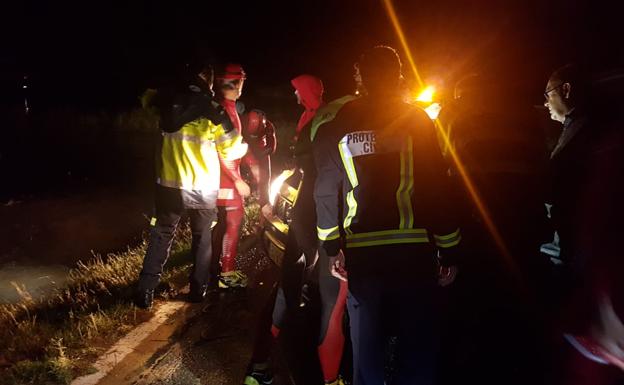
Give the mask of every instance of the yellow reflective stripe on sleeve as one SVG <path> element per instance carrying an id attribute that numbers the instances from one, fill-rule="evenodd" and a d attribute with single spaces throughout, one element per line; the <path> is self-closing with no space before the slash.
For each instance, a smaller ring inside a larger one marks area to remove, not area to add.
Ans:
<path id="1" fill-rule="evenodd" d="M 413 191 L 413 152 L 412 137 L 409 135 L 405 144 L 405 149 L 400 152 L 400 183 L 396 193 L 397 206 L 398 208 L 400 218 L 399 227 L 401 229 L 412 228 L 414 222 L 411 198 Z"/>
<path id="2" fill-rule="evenodd" d="M 454 232 L 449 234 L 443 235 L 438 235 L 434 234 L 435 243 L 439 247 L 444 248 L 448 248 L 458 245 L 461 240 L 461 236 L 460 229 L 458 229 Z"/>
<path id="3" fill-rule="evenodd" d="M 405 177 L 404 179 L 405 171 L 405 155 L 402 150 L 400 153 L 400 181 L 399 186 L 396 192 L 397 210 L 398 208 L 400 221 L 399 222 L 399 228 L 405 228 L 405 215 L 403 201 L 403 190 L 405 187 Z"/>
<path id="4" fill-rule="evenodd" d="M 150 221 L 150 226 L 155 226 L 157 222 L 157 218 L 156 217 L 152 217 Z"/>
<path id="5" fill-rule="evenodd" d="M 335 227 L 328 229 L 323 229 L 319 227 L 317 227 L 317 232 L 319 240 L 324 241 L 338 239 L 340 235 L 339 232 L 339 228 L 340 227 L 336 226 Z"/>
<path id="6" fill-rule="evenodd" d="M 340 155 L 346 171 L 350 182 L 353 189 L 358 186 L 358 180 L 357 175 L 354 164 L 352 155 L 347 144 L 346 139 L 343 138 L 338 144 L 339 148 Z"/>
<path id="7" fill-rule="evenodd" d="M 347 193 L 346 199 L 348 208 L 347 214 L 344 220 L 343 227 L 347 234 L 351 234 L 350 226 L 353 218 L 354 218 L 357 211 L 357 202 L 354 196 L 354 191 L 352 190 Z"/>
<path id="8" fill-rule="evenodd" d="M 428 235 L 426 229 L 400 229 L 398 230 L 389 230 L 355 234 L 347 235 L 347 240 L 346 244 L 347 248 L 363 247 L 372 246 L 392 244 L 421 243 L 428 243 L 429 241 Z"/>
<path id="9" fill-rule="evenodd" d="M 414 179 L 413 175 L 414 173 L 413 166 L 414 168 L 413 159 L 413 141 L 411 136 L 409 136 L 407 146 L 407 167 L 408 173 L 406 177 L 407 179 L 407 184 L 405 194 L 405 198 L 406 210 L 408 215 L 407 220 L 407 228 L 412 228 L 414 225 L 414 220 L 412 203 L 411 199 L 413 194 L 414 183 Z"/>
<path id="10" fill-rule="evenodd" d="M 346 199 L 347 201 L 348 211 L 343 224 L 344 229 L 347 234 L 351 234 L 350 225 L 357 212 L 357 202 L 354 195 L 354 190 L 359 184 L 352 156 L 346 141 L 344 138 L 338 144 L 340 155 L 352 188 L 347 194 Z"/>

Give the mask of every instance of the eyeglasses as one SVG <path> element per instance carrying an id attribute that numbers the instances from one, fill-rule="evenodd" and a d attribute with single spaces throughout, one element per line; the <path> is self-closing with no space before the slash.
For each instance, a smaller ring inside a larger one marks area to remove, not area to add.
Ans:
<path id="1" fill-rule="evenodd" d="M 546 100 L 547 99 L 549 98 L 549 93 L 563 86 L 566 83 L 562 83 L 556 86 L 546 90 L 543 94 Z"/>

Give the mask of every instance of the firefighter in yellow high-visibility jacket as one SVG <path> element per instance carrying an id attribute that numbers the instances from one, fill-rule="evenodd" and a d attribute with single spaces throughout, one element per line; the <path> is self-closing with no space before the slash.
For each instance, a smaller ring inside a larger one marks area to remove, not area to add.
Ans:
<path id="1" fill-rule="evenodd" d="M 152 305 L 154 292 L 171 248 L 174 234 L 184 212 L 189 213 L 192 235 L 191 251 L 194 263 L 190 276 L 190 302 L 203 301 L 207 289 L 211 256 L 211 226 L 216 217 L 216 203 L 220 177 L 219 155 L 226 159 L 239 157 L 246 152 L 247 146 L 233 126 L 226 113 L 213 99 L 212 86 L 213 74 L 211 66 L 204 66 L 197 71 L 183 89 L 161 94 L 159 102 L 155 103 L 160 110 L 160 127 L 163 137 L 158 163 L 155 199 L 155 215 L 152 219 L 148 246 L 139 280 L 135 305 L 146 309 Z"/>

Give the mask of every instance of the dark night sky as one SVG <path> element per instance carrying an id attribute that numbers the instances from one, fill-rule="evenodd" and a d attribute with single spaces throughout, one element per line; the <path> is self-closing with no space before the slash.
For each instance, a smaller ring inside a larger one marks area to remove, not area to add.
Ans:
<path id="1" fill-rule="evenodd" d="M 220 59 L 240 61 L 248 72 L 247 94 L 253 97 L 277 86 L 287 87 L 289 78 L 304 71 L 323 77 L 330 97 L 349 91 L 351 84 L 351 65 L 363 49 L 380 42 L 400 47 L 379 0 L 280 1 L 207 1 L 194 3 L 154 1 L 129 1 L 124 4 L 100 1 L 24 2 L 12 6 L 4 5 L 2 34 L 4 41 L 0 59 L 3 92 L 10 94 L 14 90 L 20 91 L 19 79 L 22 73 L 30 75 L 31 88 L 37 90 L 47 103 L 75 104 L 92 108 L 126 106 L 134 102 L 142 89 L 159 84 L 196 52 L 208 53 Z M 449 78 L 470 71 L 493 74 L 501 81 L 517 84 L 538 95 L 549 71 L 570 60 L 586 61 L 594 70 L 622 66 L 624 49 L 619 31 L 619 11 L 614 2 L 558 0 L 498 1 L 455 0 L 421 1 L 395 0 L 395 4 L 418 66 L 425 77 L 435 76 Z"/>

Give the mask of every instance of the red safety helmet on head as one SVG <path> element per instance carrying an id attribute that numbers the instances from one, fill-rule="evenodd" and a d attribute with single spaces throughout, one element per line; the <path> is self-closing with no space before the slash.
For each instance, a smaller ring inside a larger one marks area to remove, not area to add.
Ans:
<path id="1" fill-rule="evenodd" d="M 240 64 L 233 63 L 229 63 L 220 68 L 216 74 L 216 80 L 235 80 L 242 79 L 242 80 L 246 79 L 246 74 Z"/>

